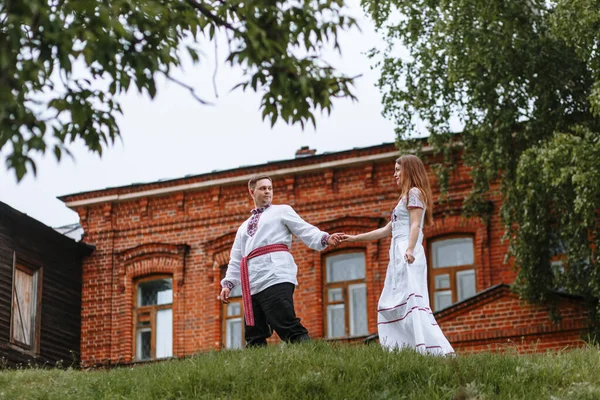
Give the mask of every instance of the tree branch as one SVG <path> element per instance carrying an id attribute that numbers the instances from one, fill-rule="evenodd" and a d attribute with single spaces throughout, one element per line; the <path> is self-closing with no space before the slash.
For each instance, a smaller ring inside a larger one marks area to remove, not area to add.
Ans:
<path id="1" fill-rule="evenodd" d="M 214 104 L 203 99 L 198 96 L 197 95 L 194 88 L 174 78 L 169 75 L 165 74 L 165 77 L 169 80 L 175 83 L 188 90 L 195 99 L 199 102 L 204 105 L 214 105 Z"/>
<path id="2" fill-rule="evenodd" d="M 237 29 L 221 18 L 213 14 L 202 4 L 200 4 L 193 0 L 186 0 L 186 3 L 198 10 L 202 14 L 208 18 L 216 24 L 227 28 L 236 32 L 238 31 Z"/>
<path id="3" fill-rule="evenodd" d="M 218 94 L 216 80 L 218 69 L 218 39 L 216 36 L 214 41 L 215 55 L 215 67 L 212 79 L 213 87 L 215 94 L 215 95 L 218 99 Z"/>

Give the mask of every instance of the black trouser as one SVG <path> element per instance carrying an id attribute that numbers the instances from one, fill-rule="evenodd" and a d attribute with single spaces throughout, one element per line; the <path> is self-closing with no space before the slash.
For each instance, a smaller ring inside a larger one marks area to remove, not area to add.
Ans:
<path id="1" fill-rule="evenodd" d="M 247 347 L 258 346 L 264 346 L 267 344 L 266 339 L 272 335 L 273 329 L 284 342 L 296 342 L 309 340 L 308 332 L 296 316 L 294 309 L 293 296 L 295 285 L 291 283 L 280 283 L 272 286 L 252 296 L 252 302 L 255 325 L 251 327 L 245 324 L 245 338 Z"/>

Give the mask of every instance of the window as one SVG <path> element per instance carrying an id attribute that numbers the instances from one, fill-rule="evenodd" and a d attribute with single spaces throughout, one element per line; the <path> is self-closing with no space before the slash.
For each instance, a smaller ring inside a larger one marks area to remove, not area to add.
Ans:
<path id="1" fill-rule="evenodd" d="M 35 353 L 39 353 L 40 320 L 42 277 L 42 268 L 33 269 L 16 262 L 16 258 L 14 262 L 13 277 L 12 314 L 11 319 L 11 343 L 31 352 Z"/>
<path id="2" fill-rule="evenodd" d="M 170 357 L 173 355 L 173 317 L 172 312 L 173 294 L 171 277 L 159 277 L 153 276 L 137 281 L 134 301 L 136 305 L 134 316 L 135 326 L 134 347 L 136 360 L 146 360 Z"/>
<path id="3" fill-rule="evenodd" d="M 223 322 L 222 331 L 222 344 L 225 349 L 240 349 L 244 347 L 244 311 L 243 306 L 241 285 L 238 285 L 231 290 L 229 300 L 229 304 L 223 304 L 222 307 Z M 226 268 L 223 268 L 222 278 L 225 274 Z"/>
<path id="4" fill-rule="evenodd" d="M 475 274 L 473 237 L 452 237 L 433 241 L 430 246 L 430 260 L 431 268 L 429 272 L 430 278 L 430 285 L 431 301 L 434 311 L 443 309 L 459 301 L 469 298 L 476 294 L 476 279 Z"/>
<path id="5" fill-rule="evenodd" d="M 360 252 L 333 255 L 326 258 L 326 264 L 324 293 L 325 315 L 325 334 L 327 338 L 336 338 L 368 335 L 367 303 L 367 294 L 365 278 L 365 254 Z"/>
<path id="6" fill-rule="evenodd" d="M 241 286 L 236 286 L 230 293 L 230 300 L 229 304 L 223 304 L 224 326 L 223 334 L 224 338 L 223 342 L 226 349 L 240 349 L 244 347 L 244 329 L 243 316 L 244 314 L 241 290 Z"/>

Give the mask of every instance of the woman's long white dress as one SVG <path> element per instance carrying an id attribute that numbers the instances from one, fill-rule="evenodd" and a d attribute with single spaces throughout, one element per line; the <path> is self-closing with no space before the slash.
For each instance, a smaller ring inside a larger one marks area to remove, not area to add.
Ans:
<path id="1" fill-rule="evenodd" d="M 392 214 L 392 241 L 389 254 L 390 258 L 383 290 L 378 305 L 378 324 L 379 340 L 382 346 L 388 350 L 407 348 L 414 349 L 419 352 L 440 355 L 454 354 L 454 350 L 442 332 L 436 321 L 430 308 L 427 281 L 427 266 L 425 254 L 422 243 L 423 235 L 422 230 L 425 212 L 420 223 L 418 239 L 413 253 L 416 260 L 410 265 L 403 259 L 408 245 L 410 227 L 409 208 L 417 207 L 425 210 L 425 206 L 421 199 L 419 189 L 413 188 L 409 191 L 408 209 L 406 197 L 401 199 Z"/>

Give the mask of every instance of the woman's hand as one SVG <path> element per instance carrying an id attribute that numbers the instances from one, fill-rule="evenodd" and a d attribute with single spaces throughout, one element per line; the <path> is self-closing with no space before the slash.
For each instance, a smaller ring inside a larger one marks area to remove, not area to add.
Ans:
<path id="1" fill-rule="evenodd" d="M 415 260 L 415 258 L 413 254 L 413 249 L 410 249 L 410 248 L 406 250 L 404 258 L 405 258 L 405 260 L 408 264 L 412 264 Z"/>
<path id="2" fill-rule="evenodd" d="M 357 241 L 357 235 L 353 235 L 343 234 L 341 238 L 341 241 L 344 242 L 352 242 Z"/>

